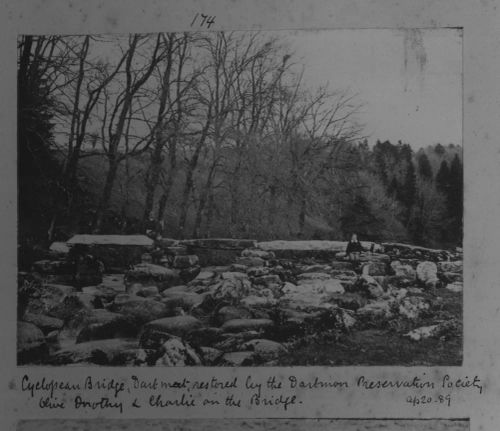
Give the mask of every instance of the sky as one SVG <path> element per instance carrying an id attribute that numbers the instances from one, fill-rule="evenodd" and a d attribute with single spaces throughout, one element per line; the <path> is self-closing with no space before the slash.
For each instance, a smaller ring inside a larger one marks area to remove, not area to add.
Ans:
<path id="1" fill-rule="evenodd" d="M 396 30 L 391 29 L 349 29 L 345 30 L 316 30 L 282 31 L 275 33 L 285 36 L 295 54 L 297 62 L 305 65 L 304 82 L 313 88 L 328 82 L 330 89 L 348 89 L 357 95 L 363 107 L 358 119 L 365 125 L 365 132 L 371 145 L 378 140 L 390 140 L 393 144 L 400 140 L 410 144 L 414 150 L 437 143 L 462 145 L 462 45 L 461 31 L 453 29 Z"/>

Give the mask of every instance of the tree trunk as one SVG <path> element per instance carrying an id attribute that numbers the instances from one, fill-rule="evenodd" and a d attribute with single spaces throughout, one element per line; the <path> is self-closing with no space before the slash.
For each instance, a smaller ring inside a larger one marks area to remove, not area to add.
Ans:
<path id="1" fill-rule="evenodd" d="M 199 203 L 195 219 L 193 231 L 193 238 L 200 238 L 200 232 L 203 212 L 209 195 L 212 183 L 213 175 L 215 168 L 215 161 L 212 165 L 206 180 L 203 190 L 201 194 Z"/>
<path id="2" fill-rule="evenodd" d="M 203 129 L 202 134 L 189 164 L 182 198 L 180 210 L 179 227 L 180 235 L 183 236 L 187 218 L 188 204 L 189 199 L 194 183 L 194 172 L 197 166 L 200 154 L 207 137 L 209 128 L 211 121 L 211 110 L 209 110 L 204 128 Z"/>
<path id="3" fill-rule="evenodd" d="M 159 181 L 161 170 L 162 160 L 163 160 L 162 156 L 163 144 L 160 132 L 158 134 L 151 158 L 151 164 L 150 171 L 146 180 L 146 192 L 145 205 L 143 217 L 143 221 L 146 221 L 151 213 L 153 208 L 155 192 Z"/>
<path id="4" fill-rule="evenodd" d="M 103 193 L 100 200 L 95 218 L 94 229 L 94 233 L 100 233 L 104 219 L 105 212 L 108 207 L 111 196 L 114 183 L 119 165 L 119 161 L 115 158 L 109 160 L 109 166 L 103 190 Z"/>

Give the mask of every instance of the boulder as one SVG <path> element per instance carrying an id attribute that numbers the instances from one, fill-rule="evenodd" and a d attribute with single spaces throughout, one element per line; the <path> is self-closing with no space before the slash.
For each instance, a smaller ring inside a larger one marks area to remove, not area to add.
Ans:
<path id="1" fill-rule="evenodd" d="M 139 282 L 145 284 L 156 284 L 161 291 L 169 287 L 180 284 L 180 276 L 178 271 L 158 265 L 145 263 L 137 264 L 130 270 L 125 273 L 125 280 L 128 282 Z"/>
<path id="2" fill-rule="evenodd" d="M 435 336 L 436 336 L 439 331 L 439 325 L 429 325 L 431 326 L 426 326 L 417 328 L 403 335 L 405 337 L 409 338 L 414 341 L 418 341 L 429 338 Z"/>
<path id="3" fill-rule="evenodd" d="M 322 293 L 317 290 L 309 283 L 298 286 L 288 282 L 284 284 L 282 290 L 283 294 L 279 300 L 279 302 L 282 307 L 295 309 L 314 308 L 322 308 L 330 306 L 332 305 L 327 303 L 331 295 L 329 294 Z M 321 279 L 316 281 L 321 283 Z"/>
<path id="4" fill-rule="evenodd" d="M 53 242 L 50 246 L 49 248 L 50 252 L 56 255 L 63 255 L 63 256 L 68 254 L 70 249 L 66 243 L 64 242 Z"/>
<path id="5" fill-rule="evenodd" d="M 262 359 L 266 361 L 272 360 L 277 358 L 281 355 L 287 352 L 287 349 L 281 344 L 277 342 L 265 339 L 254 339 L 249 341 L 242 344 L 241 348 L 246 351 L 252 351 Z"/>
<path id="6" fill-rule="evenodd" d="M 244 319 L 240 318 L 227 321 L 222 325 L 221 329 L 225 332 L 234 333 L 247 331 L 252 330 L 257 331 L 266 329 L 273 326 L 273 321 L 269 319 Z"/>
<path id="7" fill-rule="evenodd" d="M 210 292 L 212 297 L 216 300 L 227 300 L 234 301 L 239 300 L 249 295 L 251 291 L 252 286 L 249 280 L 245 278 L 226 278 L 210 287 Z"/>
<path id="8" fill-rule="evenodd" d="M 201 271 L 201 267 L 198 265 L 180 269 L 179 272 L 179 276 L 180 278 L 183 283 L 188 283 L 195 279 Z"/>
<path id="9" fill-rule="evenodd" d="M 33 295 L 30 299 L 25 312 L 36 314 L 48 314 L 49 310 L 53 308 L 62 301 L 65 296 L 75 293 L 76 289 L 72 286 L 47 283 L 49 284 L 44 284 L 37 288 Z"/>
<path id="10" fill-rule="evenodd" d="M 159 297 L 160 293 L 158 287 L 153 285 L 154 286 L 142 286 L 138 289 L 137 290 L 135 294 L 138 296 L 146 298 L 152 298 Z"/>
<path id="11" fill-rule="evenodd" d="M 17 324 L 17 356 L 18 364 L 22 365 L 23 364 L 42 361 L 47 351 L 47 347 L 42 330 L 32 323 L 19 321 Z"/>
<path id="12" fill-rule="evenodd" d="M 215 316 L 215 320 L 218 325 L 223 325 L 225 322 L 237 319 L 250 319 L 253 317 L 251 312 L 247 308 L 234 306 L 224 306 L 218 310 Z"/>
<path id="13" fill-rule="evenodd" d="M 396 276 L 411 280 L 415 280 L 416 276 L 416 272 L 411 265 L 405 264 L 403 264 L 399 261 L 393 261 L 390 265 Z"/>
<path id="14" fill-rule="evenodd" d="M 442 272 L 461 273 L 463 272 L 463 261 L 442 261 L 437 263 L 438 271 Z"/>
<path id="15" fill-rule="evenodd" d="M 335 294 L 330 297 L 330 302 L 337 304 L 340 307 L 346 309 L 355 311 L 367 304 L 367 299 L 357 293 L 345 293 L 343 294 Z"/>
<path id="16" fill-rule="evenodd" d="M 180 339 L 175 337 L 173 337 L 166 341 L 161 347 L 159 351 L 160 357 L 155 364 L 157 366 L 182 366 L 201 365 L 202 363 L 198 356 L 191 346 Z"/>
<path id="17" fill-rule="evenodd" d="M 427 287 L 435 287 L 438 282 L 437 273 L 437 267 L 435 263 L 428 261 L 423 262 L 419 263 L 416 269 L 417 279 Z"/>
<path id="18" fill-rule="evenodd" d="M 273 306 L 277 304 L 277 300 L 271 296 L 264 296 L 250 295 L 240 300 L 241 305 L 251 308 L 254 307 L 269 307 Z"/>
<path id="19" fill-rule="evenodd" d="M 333 279 L 327 274 L 312 273 L 308 274 L 303 274 L 299 275 L 298 286 L 304 291 L 308 291 L 315 292 L 319 294 L 325 294 L 344 293 L 345 290 L 339 279 Z M 310 277 L 303 277 L 308 276 Z"/>
<path id="20" fill-rule="evenodd" d="M 259 249 L 246 249 L 242 251 L 241 255 L 242 257 L 251 258 L 256 258 L 254 257 L 260 258 L 265 260 L 274 259 L 276 255 L 272 252 Z"/>
<path id="21" fill-rule="evenodd" d="M 86 342 L 94 340 L 117 338 L 127 338 L 137 336 L 138 328 L 133 319 L 118 313 L 114 313 L 103 309 L 80 313 L 73 319 L 65 325 L 65 331 L 73 332 L 77 334 L 76 343 Z"/>
<path id="22" fill-rule="evenodd" d="M 203 346 L 198 349 L 200 350 L 202 359 L 203 365 L 207 365 L 209 366 L 214 365 L 221 359 L 224 354 L 223 352 L 217 349 L 210 347 Z"/>
<path id="23" fill-rule="evenodd" d="M 131 297 L 127 298 L 115 298 L 115 301 L 111 307 L 111 311 L 122 314 L 131 318 L 137 325 L 141 325 L 151 321 L 165 317 L 171 314 L 171 310 L 163 303 L 153 299 L 138 297 Z M 121 299 L 118 302 L 117 299 Z"/>
<path id="24" fill-rule="evenodd" d="M 418 296 L 408 296 L 403 298 L 399 304 L 398 310 L 399 314 L 410 320 L 415 320 L 419 318 L 422 312 L 428 310 L 430 307 L 428 302 Z"/>
<path id="25" fill-rule="evenodd" d="M 125 365 L 130 358 L 130 351 L 136 352 L 138 347 L 136 340 L 124 339 L 105 339 L 76 344 L 65 348 L 58 351 L 49 358 L 49 365 L 62 365 L 82 363 L 87 363 L 101 365 Z"/>
<path id="26" fill-rule="evenodd" d="M 79 312 L 86 310 L 90 310 L 103 307 L 102 301 L 99 297 L 86 293 L 77 292 L 66 296 L 57 304 L 50 308 L 47 314 L 53 317 L 66 321 L 70 319 Z"/>
<path id="27" fill-rule="evenodd" d="M 180 337 L 186 337 L 191 332 L 204 326 L 201 321 L 192 316 L 186 315 L 182 315 L 180 316 L 168 317 L 151 321 L 143 327 L 143 332 L 147 332 L 149 330 L 157 331 Z"/>
<path id="28" fill-rule="evenodd" d="M 44 334 L 48 334 L 50 332 L 61 329 L 64 323 L 63 320 L 59 319 L 49 316 L 41 314 L 25 313 L 23 317 L 23 321 L 26 322 L 31 323 L 41 329 Z"/>
<path id="29" fill-rule="evenodd" d="M 240 366 L 249 366 L 254 365 L 254 352 L 250 351 L 240 351 L 236 352 L 232 352 L 226 353 L 222 356 L 221 361 L 223 365 L 235 367 Z"/>
<path id="30" fill-rule="evenodd" d="M 264 266 L 265 262 L 265 260 L 259 257 L 240 257 L 235 260 L 235 264 L 242 265 L 246 267 L 260 267 Z"/>
<path id="31" fill-rule="evenodd" d="M 178 255 L 174 257 L 172 267 L 181 269 L 183 268 L 187 268 L 198 265 L 199 261 L 198 257 L 195 255 Z"/>
<path id="32" fill-rule="evenodd" d="M 270 274 L 271 270 L 269 267 L 264 267 L 260 266 L 262 267 L 254 267 L 248 268 L 246 272 L 249 277 L 258 277 L 265 276 L 269 274 Z"/>
<path id="33" fill-rule="evenodd" d="M 453 292 L 459 293 L 463 291 L 463 283 L 461 282 L 455 282 L 446 285 L 446 289 L 447 289 Z"/>
<path id="34" fill-rule="evenodd" d="M 463 282 L 463 275 L 461 272 L 457 273 L 451 272 L 447 272 L 439 273 L 438 271 L 438 277 L 446 284 L 454 283 L 459 282 Z"/>
<path id="35" fill-rule="evenodd" d="M 384 294 L 384 290 L 376 280 L 372 277 L 368 275 L 363 275 L 359 277 L 359 278 L 355 286 L 357 290 L 362 291 L 368 298 L 372 298 L 374 299 L 382 297 Z"/>
<path id="36" fill-rule="evenodd" d="M 113 301 L 117 294 L 123 292 L 123 290 L 117 291 L 112 287 L 104 285 L 105 284 L 101 284 L 97 286 L 89 286 L 81 288 L 83 293 L 93 296 L 98 297 L 105 302 L 109 302 Z"/>
<path id="37" fill-rule="evenodd" d="M 168 290 L 163 292 L 163 297 L 162 301 L 171 311 L 179 307 L 187 312 L 203 303 L 205 295 L 199 294 L 192 292 L 184 292 L 180 291 L 176 292 L 171 292 L 165 293 L 171 289 L 166 289 Z"/>
<path id="38" fill-rule="evenodd" d="M 391 308 L 389 302 L 384 300 L 378 300 L 369 303 L 362 307 L 357 310 L 356 313 L 358 316 L 365 317 L 381 317 L 388 318 L 392 316 Z"/>
<path id="39" fill-rule="evenodd" d="M 362 269 L 362 273 L 366 275 L 373 276 L 384 276 L 386 273 L 386 263 L 382 261 L 370 261 L 363 265 Z"/>

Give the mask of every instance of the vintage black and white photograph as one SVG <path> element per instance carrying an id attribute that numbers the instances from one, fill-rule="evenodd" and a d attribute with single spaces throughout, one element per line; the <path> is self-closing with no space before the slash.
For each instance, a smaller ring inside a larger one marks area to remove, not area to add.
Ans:
<path id="1" fill-rule="evenodd" d="M 57 431 L 61 430 L 84 431 L 194 431 L 202 430 L 207 431 L 247 431 L 251 430 L 288 431 L 469 431 L 469 420 L 463 419 L 349 419 L 203 419 L 135 420 L 72 420 L 53 419 L 49 420 L 31 420 L 18 422 L 17 431 Z"/>
<path id="2" fill-rule="evenodd" d="M 65 35 L 20 35 L 17 40 L 18 220 L 17 360 L 19 365 L 192 366 L 334 366 L 359 365 L 442 366 L 462 365 L 463 331 L 463 244 L 462 33 L 456 28 L 307 30 Z M 347 422 L 313 426 L 331 430 L 401 430 L 397 422 Z M 465 430 L 463 423 L 446 421 L 415 421 L 404 430 Z M 74 429 L 101 430 L 99 422 Z M 253 428 L 276 429 L 277 420 Z M 129 429 L 182 429 L 163 425 L 149 428 L 133 427 Z M 19 430 L 33 430 L 33 422 L 23 422 Z"/>

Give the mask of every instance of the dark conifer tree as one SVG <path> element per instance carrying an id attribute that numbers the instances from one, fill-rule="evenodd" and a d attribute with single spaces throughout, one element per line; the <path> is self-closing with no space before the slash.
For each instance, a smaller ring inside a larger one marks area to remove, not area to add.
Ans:
<path id="1" fill-rule="evenodd" d="M 446 194 L 447 196 L 450 183 L 450 171 L 447 163 L 445 159 L 441 163 L 440 168 L 436 176 L 436 184 L 437 190 Z"/>
<path id="2" fill-rule="evenodd" d="M 425 153 L 421 153 L 418 157 L 418 172 L 421 178 L 428 181 L 432 180 L 433 176 L 432 168 L 428 157 Z"/>

